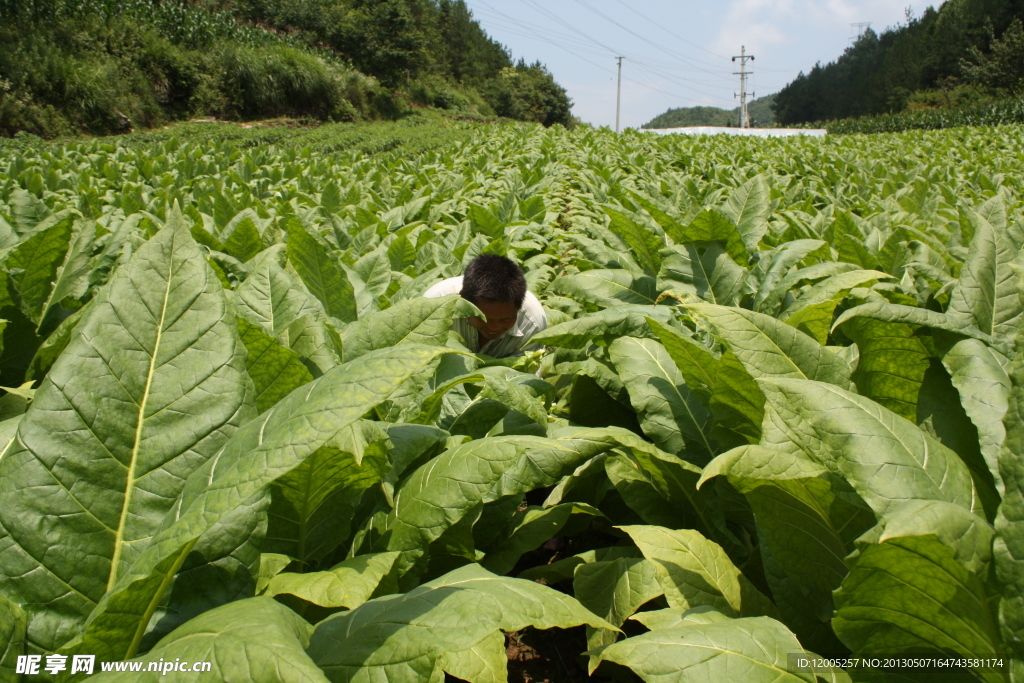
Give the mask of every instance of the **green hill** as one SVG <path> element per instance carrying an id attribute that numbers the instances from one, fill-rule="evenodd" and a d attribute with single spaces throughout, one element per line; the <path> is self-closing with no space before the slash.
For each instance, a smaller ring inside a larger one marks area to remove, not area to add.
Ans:
<path id="1" fill-rule="evenodd" d="M 1024 94 L 1024 81 L 1021 77 L 1024 60 L 1024 0 L 948 0 L 936 9 L 929 6 L 918 16 L 908 9 L 904 23 L 877 33 L 869 29 L 834 61 L 801 74 L 778 93 L 776 116 L 781 123 L 801 123 L 899 112 L 905 109 L 968 107 L 993 99 Z"/>
<path id="2" fill-rule="evenodd" d="M 642 126 L 645 129 L 653 129 L 698 126 L 738 126 L 740 109 L 727 110 L 716 107 L 700 106 L 670 109 Z M 748 109 L 753 126 L 764 127 L 773 125 L 774 118 L 770 107 L 775 98 L 775 94 L 752 100 L 748 105 Z"/>
<path id="3" fill-rule="evenodd" d="M 548 124 L 571 122 L 569 97 L 540 63 L 515 62 L 508 50 L 487 35 L 461 0 L 7 0 L 0 3 L 0 137 L 25 131 L 47 137 L 82 133 L 107 134 L 197 117 L 242 120 L 288 117 L 332 121 L 395 118 L 424 106 L 484 117 L 499 116 Z"/>

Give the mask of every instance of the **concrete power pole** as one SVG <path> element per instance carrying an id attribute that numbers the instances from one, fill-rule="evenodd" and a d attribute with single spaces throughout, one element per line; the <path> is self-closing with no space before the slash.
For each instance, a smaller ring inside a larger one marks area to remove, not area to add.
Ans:
<path id="1" fill-rule="evenodd" d="M 738 95 L 734 95 L 740 97 L 740 128 L 750 128 L 750 121 L 747 106 L 746 77 L 753 72 L 746 71 L 745 67 L 747 60 L 754 61 L 754 55 L 746 55 L 745 50 L 745 46 L 741 46 L 741 55 L 732 57 L 732 62 L 736 62 L 739 58 L 741 71 L 732 73 L 740 76 L 740 91 Z M 752 98 L 756 93 L 750 93 Z"/>
<path id="2" fill-rule="evenodd" d="M 618 133 L 620 129 L 620 116 L 621 94 L 621 83 L 622 61 L 625 57 L 619 56 L 616 57 L 618 64 L 618 78 L 617 89 L 616 112 L 615 132 Z"/>

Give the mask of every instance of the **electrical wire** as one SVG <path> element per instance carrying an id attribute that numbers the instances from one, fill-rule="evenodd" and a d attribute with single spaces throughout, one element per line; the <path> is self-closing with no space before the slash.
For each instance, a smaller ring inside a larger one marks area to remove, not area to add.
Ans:
<path id="1" fill-rule="evenodd" d="M 532 6 L 541 13 L 562 26 L 578 34 L 613 53 L 621 54 L 621 52 L 607 46 L 579 30 L 575 27 L 542 7 L 533 0 L 525 0 L 526 3 Z"/>
<path id="2" fill-rule="evenodd" d="M 533 0 L 524 1 L 547 19 L 583 38 L 578 38 L 522 21 L 495 8 L 482 0 L 475 0 L 472 4 L 480 6 L 489 23 L 493 23 L 507 33 L 524 37 L 555 47 L 607 73 L 615 74 L 615 70 L 582 56 L 581 52 L 594 56 L 623 55 L 631 71 L 639 71 L 638 77 L 649 76 L 672 83 L 690 92 L 720 101 L 724 96 L 705 91 L 701 87 L 728 92 L 733 88 L 720 85 L 721 81 L 713 83 L 682 78 L 674 71 L 681 69 L 678 63 L 638 58 L 628 53 L 624 54 L 581 31 L 556 15 L 542 7 Z M 672 92 L 624 75 L 623 80 L 652 91 L 667 95 L 675 99 L 689 99 L 676 92 Z M 717 77 L 725 76 L 701 69 Z"/>
<path id="3" fill-rule="evenodd" d="M 490 13 L 500 17 L 514 26 L 520 27 L 522 31 L 502 26 L 502 21 L 491 18 L 488 22 L 497 25 L 501 28 L 517 35 L 521 35 L 539 40 L 541 42 L 550 42 L 557 45 L 568 44 L 596 55 L 605 56 L 609 54 L 616 54 L 614 50 L 598 44 L 601 49 L 597 50 L 589 45 L 589 43 L 565 34 L 538 27 L 535 25 L 520 21 L 493 8 L 482 2 L 478 3 L 485 8 L 484 15 Z M 541 35 L 546 35 L 550 40 L 541 39 Z"/>
<path id="4" fill-rule="evenodd" d="M 676 58 L 698 70 L 717 76 L 715 73 L 710 71 L 687 59 L 680 57 L 673 51 L 650 40 L 644 36 L 637 33 L 628 28 L 617 21 L 601 12 L 583 0 L 576 0 L 577 3 L 609 22 L 646 43 L 660 50 L 676 57 Z"/>
<path id="5" fill-rule="evenodd" d="M 706 49 L 697 44 L 690 41 L 667 29 L 660 23 L 651 19 L 637 10 L 633 7 L 622 0 L 615 0 L 622 6 L 664 31 L 678 40 L 702 51 L 718 59 L 725 60 L 730 58 L 717 54 Z"/>

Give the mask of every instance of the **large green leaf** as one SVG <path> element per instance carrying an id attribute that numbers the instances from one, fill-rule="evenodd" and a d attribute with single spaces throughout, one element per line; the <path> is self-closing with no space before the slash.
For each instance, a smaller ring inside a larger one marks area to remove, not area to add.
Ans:
<path id="1" fill-rule="evenodd" d="M 690 681 L 743 681 L 747 683 L 817 683 L 814 673 L 797 669 L 789 656 L 804 652 L 797 638 L 782 624 L 768 617 L 752 617 L 704 623 L 691 622 L 672 628 L 662 628 L 613 644 L 595 653 L 596 660 L 607 660 L 630 668 L 646 682 L 682 683 Z"/>
<path id="2" fill-rule="evenodd" d="M 218 283 L 183 223 L 174 219 L 115 274 L 114 279 L 80 324 L 75 337 L 48 374 L 18 430 L 18 444 L 0 463 L 0 558 L 0 586 L 7 596 L 30 607 L 29 639 L 35 646 L 53 652 L 77 632 L 94 606 L 144 551 L 190 476 L 219 450 L 238 427 L 254 415 L 252 385 L 245 373 L 243 351 Z M 54 520 L 47 534 L 32 531 L 41 515 Z"/>
<path id="3" fill-rule="evenodd" d="M 989 600 L 981 579 L 956 561 L 953 550 L 932 535 L 889 538 L 877 544 L 864 546 L 851 560 L 851 571 L 834 597 L 837 609 L 832 624 L 837 634 L 857 656 L 890 655 L 903 653 L 932 653 L 957 654 L 968 657 L 981 653 L 997 656 L 1002 650 L 996 622 L 989 610 Z M 993 682 L 1006 680 L 999 671 L 980 673 L 980 679 Z M 929 680 L 922 674 L 921 680 Z"/>
<path id="4" fill-rule="evenodd" d="M 746 445 L 719 456 L 705 470 L 702 481 L 721 474 L 727 474 L 731 484 L 746 495 L 756 518 L 759 554 L 765 577 L 784 622 L 795 631 L 805 644 L 825 652 L 842 652 L 842 647 L 828 626 L 833 611 L 832 590 L 838 587 L 848 570 L 843 560 L 852 549 L 854 540 L 875 523 L 875 516 L 846 483 L 800 453 L 789 453 Z"/>
<path id="5" fill-rule="evenodd" d="M 353 610 L 327 619 L 318 625 L 309 646 L 308 653 L 333 682 L 388 681 L 392 683 L 409 683 L 437 679 L 445 653 L 465 651 L 500 629 L 509 633 L 530 626 L 541 629 L 570 627 L 582 624 L 614 630 L 612 626 L 568 596 L 531 581 L 496 576 L 476 565 L 468 565 L 399 596 L 389 596 L 372 600 Z"/>
<path id="6" fill-rule="evenodd" d="M 326 247 L 315 237 L 307 232 L 298 221 L 293 219 L 288 223 L 288 259 L 310 291 L 323 305 L 328 315 L 344 322 L 354 321 L 357 316 L 353 287 L 337 262 L 328 252 Z"/>
<path id="7" fill-rule="evenodd" d="M 47 320 L 48 313 L 68 296 L 74 300 L 86 294 L 90 272 L 93 266 L 92 253 L 94 249 L 97 232 L 95 224 L 88 222 L 77 222 L 71 242 L 63 259 L 58 265 L 56 276 L 49 288 L 48 295 L 38 310 L 36 319 L 38 320 L 37 332 L 52 326 L 52 322 Z M 72 301 L 71 306 L 77 305 Z"/>
<path id="8" fill-rule="evenodd" d="M 8 200 L 15 229 L 22 237 L 31 232 L 34 228 L 39 229 L 43 223 L 54 218 L 46 204 L 31 193 L 19 187 L 15 187 L 9 196 Z"/>
<path id="9" fill-rule="evenodd" d="M 581 564 L 576 570 L 573 580 L 573 593 L 583 606 L 618 628 L 644 604 L 662 595 L 664 591 L 659 583 L 655 565 L 649 560 L 642 558 L 617 558 L 610 560 Z M 617 634 L 609 630 L 588 628 L 588 649 L 593 650 L 615 642 Z"/>
<path id="10" fill-rule="evenodd" d="M 758 246 L 768 227 L 768 219 L 771 213 L 771 189 L 764 175 L 757 175 L 731 192 L 728 200 L 721 210 L 733 222 L 747 249 L 751 253 L 758 251 Z"/>
<path id="11" fill-rule="evenodd" d="M 350 521 L 364 491 L 378 482 L 389 472 L 390 464 L 387 452 L 388 438 L 382 423 L 360 420 L 342 429 L 301 464 L 277 480 L 271 488 L 273 495 L 265 551 L 289 555 L 306 564 L 320 560 L 348 538 Z"/>
<path id="12" fill-rule="evenodd" d="M 257 255 L 263 248 L 262 238 L 255 223 L 250 215 L 246 215 L 237 221 L 232 220 L 233 228 L 223 243 L 223 251 L 244 263 Z"/>
<path id="13" fill-rule="evenodd" d="M 51 293 L 59 272 L 67 259 L 74 230 L 76 216 L 70 212 L 63 212 L 51 218 L 59 219 L 20 243 L 4 261 L 4 267 L 11 273 L 10 280 L 19 296 L 22 310 L 38 326 L 51 302 Z"/>
<path id="14" fill-rule="evenodd" d="M 804 239 L 789 241 L 762 255 L 759 261 L 750 271 L 750 276 L 757 286 L 752 303 L 754 310 L 765 313 L 775 313 L 789 289 L 795 283 L 787 276 L 792 268 L 796 266 L 811 254 L 822 250 L 827 245 L 821 240 Z"/>
<path id="15" fill-rule="evenodd" d="M 416 298 L 400 302 L 389 308 L 372 314 L 345 328 L 342 335 L 343 359 L 350 361 L 370 351 L 406 343 L 441 345 L 447 342 L 447 333 L 451 327 L 452 318 L 471 315 L 479 311 L 460 296 L 433 298 Z"/>
<path id="16" fill-rule="evenodd" d="M 961 270 L 958 284 L 951 294 L 947 313 L 952 317 L 965 322 L 984 333 L 999 338 L 1010 338 L 1017 332 L 1024 309 L 1024 305 L 1017 291 L 1017 277 L 1013 267 L 1023 265 L 1017 248 L 1004 231 L 997 231 L 987 220 L 975 214 L 973 222 L 975 233 L 970 245 L 966 260 Z"/>
<path id="17" fill-rule="evenodd" d="M 647 226 L 641 225 L 631 216 L 621 211 L 605 207 L 605 211 L 610 219 L 609 229 L 627 245 L 646 274 L 652 276 L 656 275 L 661 267 L 662 259 L 659 252 L 665 246 L 664 238 Z"/>
<path id="18" fill-rule="evenodd" d="M 1001 352 L 1009 353 L 1010 346 L 1005 339 L 999 339 L 975 327 L 972 321 L 928 309 L 886 302 L 865 303 L 847 310 L 836 319 L 832 326 L 833 331 L 851 318 L 862 317 L 887 322 L 896 322 L 942 330 L 986 342 Z"/>
<path id="19" fill-rule="evenodd" d="M 804 333 L 769 316 L 744 309 L 700 304 L 688 306 L 725 343 L 753 378 L 798 378 L 827 382 L 845 389 L 852 387 L 849 364 L 832 351 Z"/>
<path id="20" fill-rule="evenodd" d="M 614 440 L 624 452 L 605 461 L 605 468 L 608 480 L 617 489 L 623 500 L 647 522 L 671 528 L 695 529 L 731 551 L 736 551 L 742 555 L 747 552 L 726 525 L 721 504 L 712 493 L 696 491 L 701 469 L 692 464 L 661 450 L 635 435 L 608 429 L 606 438 Z"/>
<path id="21" fill-rule="evenodd" d="M 509 371 L 510 376 L 506 377 L 504 372 L 494 373 L 485 373 L 484 384 L 483 388 L 479 395 L 484 400 L 495 400 L 511 409 L 523 414 L 542 428 L 541 433 L 545 432 L 548 422 L 547 412 L 543 402 L 537 395 L 537 390 L 528 384 L 517 381 L 513 371 Z M 526 381 L 532 383 L 536 382 L 549 389 L 550 385 L 543 383 L 532 376 L 528 376 Z"/>
<path id="22" fill-rule="evenodd" d="M 943 355 L 942 360 L 958 392 L 963 408 L 977 429 L 981 452 L 1000 494 L 1004 492 L 998 465 L 999 453 L 1006 435 L 1003 419 L 1007 412 L 1011 385 L 1010 379 L 1005 368 L 1006 360 L 1001 354 L 976 340 L 968 339 L 959 342 Z"/>
<path id="23" fill-rule="evenodd" d="M 499 529 L 497 542 L 489 547 L 485 556 L 480 563 L 484 568 L 499 574 L 509 574 L 523 554 L 535 550 L 547 541 L 557 536 L 573 514 L 579 517 L 600 516 L 600 512 L 588 505 L 576 503 L 566 503 L 543 508 L 530 506 L 523 510 L 517 510 L 503 529 Z"/>
<path id="24" fill-rule="evenodd" d="M 500 631 L 494 631 L 465 650 L 444 652 L 439 659 L 439 668 L 457 679 L 473 683 L 506 683 L 508 679 L 506 644 L 505 634 Z"/>
<path id="25" fill-rule="evenodd" d="M 250 420 L 227 442 L 218 457 L 191 474 L 177 502 L 174 513 L 166 517 L 147 547 L 91 612 L 83 635 L 65 647 L 69 651 L 94 653 L 110 660 L 132 655 L 169 580 L 201 536 L 212 528 L 222 517 L 253 499 L 266 485 L 294 469 L 328 441 L 390 395 L 408 379 L 448 350 L 412 344 L 368 354 L 355 363 L 342 365 L 296 391 L 255 420 Z"/>
<path id="26" fill-rule="evenodd" d="M 551 283 L 548 290 L 605 307 L 613 307 L 625 303 L 630 304 L 653 305 L 657 302 L 658 292 L 655 278 L 645 275 L 637 275 L 621 269 L 611 270 L 596 269 L 558 278 Z"/>
<path id="27" fill-rule="evenodd" d="M 306 314 L 323 317 L 324 311 L 322 304 L 309 293 L 304 286 L 281 267 L 276 256 L 280 248 L 270 248 L 258 257 L 254 269 L 236 291 L 239 315 L 261 325 L 270 333 L 279 335 L 291 324 Z"/>
<path id="28" fill-rule="evenodd" d="M 246 369 L 255 386 L 256 391 L 255 400 L 258 412 L 264 412 L 293 390 L 312 380 L 312 376 L 296 352 L 280 344 L 275 338 L 265 333 L 261 327 L 253 324 L 242 318 L 238 318 L 238 332 L 246 351 Z"/>
<path id="29" fill-rule="evenodd" d="M 702 481 L 718 475 L 726 475 L 733 486 L 746 495 L 753 509 L 763 541 L 770 545 L 773 558 L 787 575 L 797 577 L 803 585 L 828 593 L 838 587 L 847 570 L 843 560 L 853 549 L 853 540 L 874 524 L 874 516 L 844 481 L 827 474 L 823 467 L 807 459 L 803 454 L 775 451 L 758 446 L 743 446 L 720 456 L 705 469 Z"/>
<path id="30" fill-rule="evenodd" d="M 853 375 L 859 393 L 869 398 L 906 419 L 917 422 L 919 399 L 925 386 L 925 380 L 933 366 L 930 352 L 912 326 L 904 323 L 883 321 L 867 318 L 854 318 L 845 323 L 842 330 L 857 346 L 859 354 L 857 369 Z"/>
<path id="31" fill-rule="evenodd" d="M 860 393 L 899 415 L 915 423 L 959 455 L 970 469 L 979 495 L 990 519 L 994 516 L 999 499 L 992 473 L 979 448 L 978 432 L 962 405 L 961 399 L 940 360 L 933 356 L 925 342 L 933 342 L 927 335 L 919 335 L 910 325 L 855 317 L 842 328 L 856 342 L 859 355 L 857 369 L 853 376 Z M 975 340 L 969 340 L 983 348 L 988 348 Z"/>
<path id="32" fill-rule="evenodd" d="M 711 303 L 723 305 L 736 305 L 743 293 L 743 282 L 747 271 L 734 261 L 727 251 L 723 242 L 693 242 L 671 247 L 662 254 L 663 260 L 658 275 L 660 287 L 675 292 L 687 292 Z"/>
<path id="33" fill-rule="evenodd" d="M 342 345 L 340 337 L 332 326 L 313 314 L 306 314 L 289 323 L 280 335 L 280 339 L 296 352 L 314 377 L 318 377 L 341 363 L 342 353 Z"/>
<path id="34" fill-rule="evenodd" d="M 956 454 L 920 428 L 870 400 L 826 383 L 795 379 L 773 379 L 758 381 L 766 397 L 766 411 L 764 423 L 764 445 L 785 451 L 800 449 L 811 459 L 846 479 L 876 514 L 883 514 L 890 506 L 909 499 L 946 501 L 973 510 L 980 507 L 969 470 Z"/>
<path id="35" fill-rule="evenodd" d="M 142 672 L 106 673 L 90 679 L 100 681 L 188 681 L 207 675 L 219 681 L 232 682 L 273 683 L 284 681 L 299 683 L 321 683 L 328 680 L 304 651 L 314 629 L 298 615 L 271 598 L 256 597 L 245 600 L 240 600 L 205 613 L 181 626 L 162 639 L 148 654 L 132 662 L 142 662 Z M 199 663 L 210 663 L 211 667 L 198 674 L 192 671 L 173 671 L 178 661 L 189 666 Z M 154 670 L 147 670 L 152 662 Z"/>
<path id="36" fill-rule="evenodd" d="M 578 349 L 586 348 L 592 341 L 599 340 L 606 344 L 621 336 L 643 336 L 646 331 L 648 317 L 667 323 L 671 317 L 671 309 L 664 306 L 642 306 L 630 304 L 623 304 L 617 307 L 604 309 L 598 312 L 551 326 L 530 338 L 534 342 L 550 346 Z"/>
<path id="37" fill-rule="evenodd" d="M 401 488 L 385 524 L 386 534 L 373 546 L 378 550 L 399 550 L 406 554 L 396 565 L 399 571 L 406 572 L 423 554 L 427 546 L 472 510 L 507 495 L 513 495 L 553 484 L 588 459 L 617 445 L 616 441 L 603 430 L 567 430 L 560 439 L 525 436 L 494 437 L 475 440 L 446 451 L 418 469 Z"/>
<path id="38" fill-rule="evenodd" d="M 776 611 L 772 604 L 742 573 L 732 562 L 721 546 L 707 539 L 694 529 L 670 530 L 656 526 L 638 526 L 620 526 L 631 538 L 646 558 L 655 564 L 659 581 L 670 606 L 685 609 L 707 605 L 729 616 L 775 615 Z"/>
<path id="39" fill-rule="evenodd" d="M 804 306 L 790 315 L 781 315 L 780 319 L 815 339 L 819 344 L 826 345 L 835 314 L 835 310 L 839 303 L 840 298 Z"/>
<path id="40" fill-rule="evenodd" d="M 580 234 L 568 233 L 565 238 L 578 249 L 586 259 L 596 264 L 602 268 L 611 269 L 624 269 L 633 273 L 642 273 L 643 269 L 636 263 L 628 249 L 621 248 L 617 249 L 610 246 L 603 241 L 591 239 Z"/>
<path id="41" fill-rule="evenodd" d="M 843 298 L 851 289 L 871 283 L 881 279 L 892 279 L 890 275 L 879 271 L 858 269 L 844 272 L 829 276 L 806 288 L 792 303 L 784 307 L 779 317 L 783 320 L 788 322 L 791 316 L 809 306 L 819 305 L 823 303 Z M 831 327 L 831 315 L 828 322 Z"/>
<path id="42" fill-rule="evenodd" d="M 690 448 L 703 455 L 703 462 L 715 453 L 709 434 L 711 415 L 687 384 L 672 358 L 658 340 L 621 337 L 613 342 L 609 348 L 610 356 L 629 393 L 631 401 L 640 418 L 641 428 L 661 449 L 679 455 Z"/>
<path id="43" fill-rule="evenodd" d="M 269 491 L 265 490 L 244 505 L 237 508 L 217 521 L 211 529 L 196 542 L 169 583 L 160 604 L 154 611 L 148 628 L 139 646 L 139 651 L 146 651 L 155 645 L 160 639 L 185 622 L 206 611 L 241 598 L 252 597 L 258 579 L 260 555 L 267 529 L 267 512 L 270 500 Z"/>
<path id="44" fill-rule="evenodd" d="M 1016 352 L 1009 370 L 1011 385 L 1007 410 L 1003 421 L 1007 433 L 998 460 L 1000 474 L 1005 487 L 1003 502 L 999 509 L 995 524 L 997 535 L 993 547 L 997 577 L 1002 586 L 1002 597 L 999 607 L 999 617 L 1003 638 L 1014 654 L 1014 675 L 1024 674 L 1024 625 L 1024 458 L 1020 458 L 1024 450 L 1024 333 L 1019 332 L 1016 339 Z M 1019 284 L 1021 294 L 1024 295 L 1024 279 Z"/>
<path id="45" fill-rule="evenodd" d="M 748 439 L 757 440 L 764 412 L 763 407 L 764 399 L 755 381 L 732 352 L 728 351 L 717 359 L 709 350 L 671 328 L 648 318 L 648 325 L 661 342 L 681 373 L 688 387 L 707 403 L 716 422 L 714 433 L 719 437 L 722 430 L 731 430 Z"/>
<path id="46" fill-rule="evenodd" d="M 391 265 L 386 249 L 380 248 L 362 255 L 352 266 L 355 271 L 366 284 L 369 291 L 376 297 L 380 297 L 387 291 L 392 279 Z"/>
<path id="47" fill-rule="evenodd" d="M 674 241 L 681 244 L 692 243 L 723 242 L 726 246 L 726 251 L 735 262 L 742 265 L 747 263 L 749 258 L 747 247 L 734 222 L 715 210 L 705 210 L 695 216 L 691 222 L 683 230 L 681 234 L 672 234 Z M 750 252 L 757 252 L 756 248 Z"/>
<path id="48" fill-rule="evenodd" d="M 5 644 L 0 652 L 0 680 L 4 683 L 17 683 L 22 676 L 16 672 L 17 658 L 24 653 L 27 619 L 25 612 L 19 606 L 0 595 L 0 643 Z"/>
<path id="49" fill-rule="evenodd" d="M 312 604 L 328 608 L 355 608 L 367 601 L 390 570 L 399 553 L 392 552 L 356 556 L 340 563 L 325 571 L 311 572 L 302 574 L 290 572 L 279 573 L 270 579 L 262 593 L 270 597 L 285 594 L 292 595 Z"/>

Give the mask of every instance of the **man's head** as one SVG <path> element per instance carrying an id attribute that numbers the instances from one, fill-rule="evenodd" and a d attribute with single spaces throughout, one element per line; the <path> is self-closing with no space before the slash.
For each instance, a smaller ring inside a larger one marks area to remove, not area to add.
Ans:
<path id="1" fill-rule="evenodd" d="M 498 338 L 514 325 L 527 292 L 526 280 L 520 268 L 508 258 L 496 255 L 485 254 L 475 258 L 468 264 L 463 277 L 461 296 L 477 306 L 486 316 L 486 321 L 476 316 L 469 317 L 469 322 L 478 332 L 485 342 Z"/>

